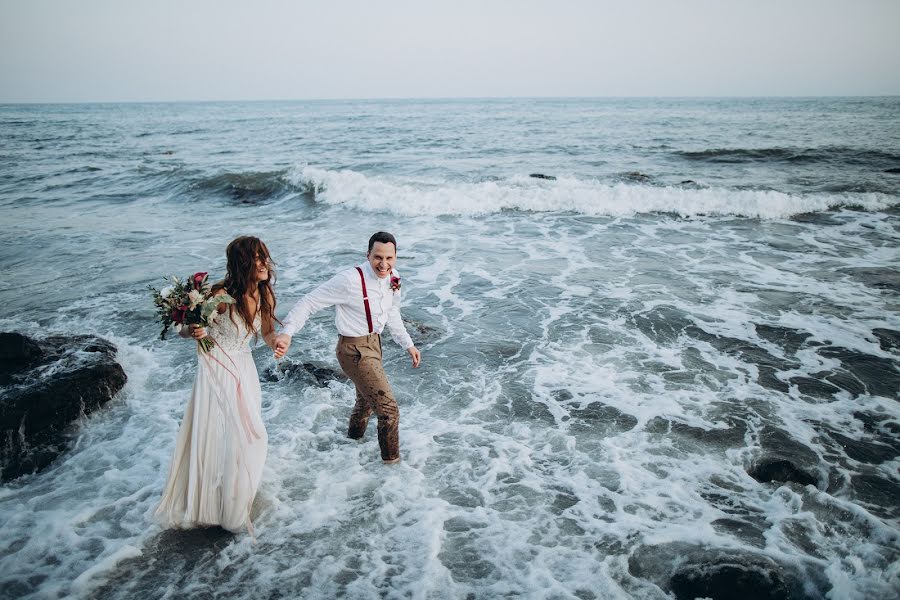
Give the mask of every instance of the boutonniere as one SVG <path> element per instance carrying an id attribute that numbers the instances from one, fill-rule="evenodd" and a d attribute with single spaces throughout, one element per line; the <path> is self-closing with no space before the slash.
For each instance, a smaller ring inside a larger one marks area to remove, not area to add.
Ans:
<path id="1" fill-rule="evenodd" d="M 390 283 L 390 288 L 395 292 L 399 291 L 401 287 L 401 281 L 399 276 L 391 274 Z"/>

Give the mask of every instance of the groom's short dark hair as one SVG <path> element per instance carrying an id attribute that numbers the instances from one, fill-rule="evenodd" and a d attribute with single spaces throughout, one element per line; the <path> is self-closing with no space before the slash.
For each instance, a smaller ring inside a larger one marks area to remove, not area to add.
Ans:
<path id="1" fill-rule="evenodd" d="M 395 246 L 395 252 L 397 248 L 397 243 L 395 238 L 391 233 L 381 231 L 377 232 L 370 237 L 368 244 L 368 252 L 372 252 L 371 251 L 373 247 L 376 242 L 385 243 L 391 243 Z"/>

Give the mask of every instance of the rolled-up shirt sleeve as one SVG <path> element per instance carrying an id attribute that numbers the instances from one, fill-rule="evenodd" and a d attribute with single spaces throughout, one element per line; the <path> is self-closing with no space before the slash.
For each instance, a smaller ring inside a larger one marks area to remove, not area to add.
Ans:
<path id="1" fill-rule="evenodd" d="M 302 328 L 312 314 L 325 308 L 346 302 L 349 296 L 349 279 L 345 273 L 339 273 L 313 290 L 297 302 L 289 312 L 283 323 L 282 333 L 292 336 Z"/>
<path id="2" fill-rule="evenodd" d="M 399 290 L 394 293 L 393 303 L 389 312 L 386 324 L 390 332 L 392 339 L 405 350 L 415 345 L 408 333 L 402 320 L 400 311 L 401 297 L 401 292 Z"/>

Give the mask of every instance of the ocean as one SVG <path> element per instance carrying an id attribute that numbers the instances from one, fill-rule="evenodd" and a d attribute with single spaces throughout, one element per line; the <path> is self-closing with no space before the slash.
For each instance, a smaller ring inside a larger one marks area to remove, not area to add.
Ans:
<path id="1" fill-rule="evenodd" d="M 41 105 L 0 105 L 0 329 L 32 335 L 95 334 L 115 342 L 129 382 L 117 398 L 73 427 L 71 448 L 46 469 L 0 486 L 0 596 L 7 598 L 431 598 L 658 599 L 688 597 L 685 586 L 704 572 L 721 583 L 742 568 L 751 570 L 733 589 L 757 580 L 771 584 L 758 598 L 890 599 L 900 592 L 900 97 L 879 98 L 489 99 Z M 407 327 L 422 352 L 423 367 L 413 370 L 405 353 L 386 338 L 384 364 L 400 405 L 403 464 L 382 466 L 373 424 L 361 445 L 344 437 L 354 391 L 347 381 L 302 377 L 301 362 L 336 369 L 333 311 L 320 312 L 297 336 L 283 365 L 262 344 L 253 352 L 263 381 L 263 415 L 269 434 L 269 456 L 254 513 L 257 540 L 220 531 L 164 532 L 152 521 L 197 363 L 190 341 L 161 340 L 147 287 L 201 270 L 222 277 L 225 245 L 238 234 L 262 237 L 276 261 L 278 316 L 337 271 L 363 261 L 369 235 L 379 229 L 396 234 Z M 759 481 L 750 475 L 766 459 L 786 460 L 813 481 Z"/>

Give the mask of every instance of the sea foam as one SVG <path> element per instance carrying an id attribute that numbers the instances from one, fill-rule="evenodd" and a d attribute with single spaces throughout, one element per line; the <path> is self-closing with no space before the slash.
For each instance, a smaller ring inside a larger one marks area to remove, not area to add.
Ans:
<path id="1" fill-rule="evenodd" d="M 843 206 L 860 207 L 868 211 L 883 210 L 897 204 L 897 198 L 876 193 L 791 194 L 766 190 L 740 190 L 708 187 L 662 186 L 628 183 L 613 183 L 566 177 L 550 180 L 519 176 L 497 181 L 457 182 L 435 179 L 370 176 L 350 170 L 329 170 L 304 165 L 288 175 L 291 181 L 318 202 L 377 212 L 386 212 L 403 216 L 432 215 L 478 216 L 506 211 L 571 212 L 594 216 L 627 216 L 645 213 L 671 213 L 686 217 L 705 215 L 728 215 L 767 219 L 782 219 L 798 214 L 820 212 Z"/>

